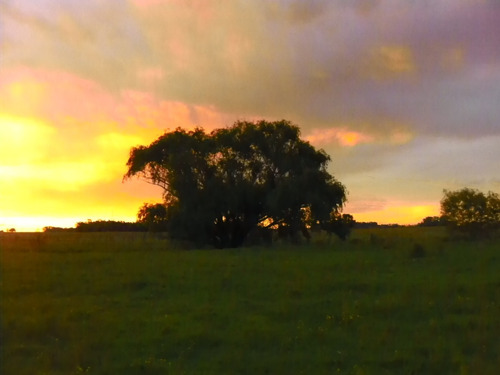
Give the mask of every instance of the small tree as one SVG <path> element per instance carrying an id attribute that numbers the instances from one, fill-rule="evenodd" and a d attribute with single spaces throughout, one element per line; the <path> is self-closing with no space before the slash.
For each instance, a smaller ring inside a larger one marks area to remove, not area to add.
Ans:
<path id="1" fill-rule="evenodd" d="M 485 194 L 477 190 L 468 188 L 464 188 L 457 191 L 452 191 L 444 190 L 444 196 L 441 202 L 441 213 L 443 218 L 448 224 L 452 231 L 464 234 L 471 238 L 487 237 L 493 234 L 500 226 L 500 198 L 498 194 L 493 192 L 489 192 Z"/>

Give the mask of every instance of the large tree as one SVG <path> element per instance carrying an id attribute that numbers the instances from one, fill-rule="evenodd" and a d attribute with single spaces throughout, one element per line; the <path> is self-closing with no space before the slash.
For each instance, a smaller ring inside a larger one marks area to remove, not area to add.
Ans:
<path id="1" fill-rule="evenodd" d="M 441 212 L 443 220 L 447 223 L 453 231 L 465 234 L 472 238 L 491 235 L 500 228 L 500 198 L 498 194 L 491 192 L 485 194 L 477 190 L 468 188 L 464 188 L 457 191 L 452 191 L 444 190 L 444 196 L 441 202 Z"/>
<path id="2" fill-rule="evenodd" d="M 161 136 L 148 146 L 140 146 L 132 149 L 127 163 L 128 169 L 125 178 L 138 176 L 153 184 L 161 186 L 164 190 L 164 200 L 168 210 L 168 223 L 171 236 L 194 240 L 200 244 L 211 243 L 218 247 L 236 247 L 241 245 L 249 232 L 258 226 L 279 227 L 290 235 L 300 232 L 307 233 L 306 223 L 320 224 L 331 220 L 332 215 L 340 212 L 346 200 L 345 187 L 327 172 L 327 167 L 330 157 L 322 150 L 317 150 L 307 142 L 301 139 L 299 128 L 286 120 L 272 122 L 263 121 L 255 122 L 240 121 L 228 128 L 217 129 L 209 134 L 198 128 L 189 132 L 179 128 Z"/>

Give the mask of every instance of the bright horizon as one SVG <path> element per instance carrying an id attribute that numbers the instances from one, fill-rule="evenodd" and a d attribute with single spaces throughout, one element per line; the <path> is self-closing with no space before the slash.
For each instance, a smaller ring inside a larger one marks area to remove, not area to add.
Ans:
<path id="1" fill-rule="evenodd" d="M 437 216 L 444 189 L 455 190 L 467 187 L 500 193 L 500 22 L 500 1 L 438 0 L 431 3 L 398 0 L 308 1 L 297 0 L 213 1 L 145 0 L 76 2 L 72 0 L 21 1 L 0 3 L 0 230 L 35 231 L 47 226 L 73 227 L 78 221 L 97 220 L 135 221 L 140 205 L 161 201 L 161 190 L 140 180 L 122 180 L 131 146 L 147 145 L 167 130 L 200 126 L 208 130 L 232 125 L 236 120 L 289 120 L 301 128 L 302 137 L 331 155 L 329 170 L 349 191 L 345 212 L 353 215 L 356 221 L 384 224 L 416 224 L 427 216 Z"/>
<path id="2" fill-rule="evenodd" d="M 130 222 L 136 222 L 136 215 L 130 216 L 116 216 L 104 217 L 96 216 L 92 218 L 77 217 L 73 218 L 61 217 L 17 217 L 1 218 L 0 227 L 0 231 L 6 232 L 13 227 L 17 232 L 42 232 L 44 227 L 51 227 L 74 228 L 78 222 L 85 222 L 89 220 L 95 221 L 100 220 L 112 220 Z M 380 212 L 380 216 L 381 220 L 387 219 L 388 221 L 379 221 L 373 220 L 374 214 L 370 212 L 367 215 L 359 214 L 354 215 L 355 220 L 359 222 L 376 222 L 381 225 L 386 224 L 414 225 L 419 223 L 426 216 L 435 216 L 439 215 L 439 209 L 432 205 L 425 206 L 411 206 L 407 207 L 401 206 L 395 206 Z M 403 220 L 398 222 L 389 220 L 399 217 Z M 417 222 L 410 219 L 418 217 Z M 404 222 L 409 217 L 410 221 Z M 425 216 L 420 217 L 422 212 Z M 344 213 L 349 213 L 345 209 Z"/>
<path id="3" fill-rule="evenodd" d="M 53 217 L 10 217 L 5 220 L 8 224 L 1 224 L 0 231 L 6 232 L 13 227 L 18 232 L 42 232 L 44 227 L 74 228 L 78 222 L 85 222 L 89 220 L 95 221 L 100 220 L 112 220 L 130 222 L 135 222 L 137 218 L 134 216 L 120 216 L 85 218 L 81 217 L 75 218 Z M 411 225 L 418 224 L 426 216 L 439 216 L 439 209 L 432 205 L 427 206 L 418 206 L 402 207 L 395 206 L 380 212 L 380 216 L 381 220 L 387 219 L 387 221 L 379 221 L 373 220 L 374 214 L 370 213 L 366 215 L 360 214 L 353 215 L 356 222 L 376 222 L 380 225 L 388 224 Z M 417 217 L 418 213 L 425 213 L 425 216 L 419 217 L 416 222 L 410 220 Z M 399 217 L 403 220 L 398 222 L 389 220 Z M 404 220 L 410 218 L 406 223 Z M 344 213 L 348 213 L 345 209 Z"/>

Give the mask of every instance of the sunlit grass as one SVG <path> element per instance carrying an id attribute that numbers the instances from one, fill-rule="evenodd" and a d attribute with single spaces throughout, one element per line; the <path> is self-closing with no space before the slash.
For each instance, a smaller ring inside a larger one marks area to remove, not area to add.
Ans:
<path id="1" fill-rule="evenodd" d="M 498 242 L 448 242 L 440 228 L 403 228 L 382 230 L 358 230 L 346 243 L 324 237 L 300 246 L 279 245 L 274 247 L 230 250 L 182 250 L 161 239 L 142 234 L 2 234 L 0 238 L 1 254 L 1 374 L 8 374 L 277 374 L 412 374 L 496 374 L 499 367 L 500 267 Z M 416 243 L 425 251 L 420 257 L 412 256 Z"/>

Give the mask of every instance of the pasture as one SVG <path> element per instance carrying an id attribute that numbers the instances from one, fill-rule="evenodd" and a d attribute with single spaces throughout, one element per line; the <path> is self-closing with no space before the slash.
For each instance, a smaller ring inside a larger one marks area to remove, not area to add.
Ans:
<path id="1" fill-rule="evenodd" d="M 0 373 L 5 375 L 64 374 L 461 374 L 496 374 L 500 366 L 500 241 L 449 241 L 441 228 L 389 228 L 356 230 L 347 242 L 323 237 L 301 245 L 276 244 L 272 247 L 255 247 L 226 250 L 186 249 L 162 239 L 140 233 L 0 233 L 0 310 L 1 326 Z"/>

